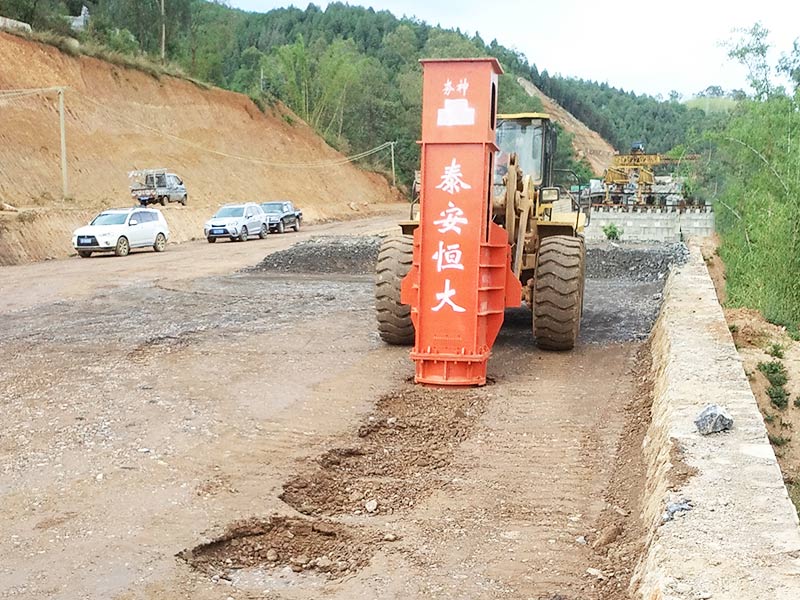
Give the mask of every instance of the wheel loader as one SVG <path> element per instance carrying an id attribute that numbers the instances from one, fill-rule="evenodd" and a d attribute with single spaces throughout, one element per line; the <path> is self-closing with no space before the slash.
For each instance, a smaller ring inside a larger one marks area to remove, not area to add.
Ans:
<path id="1" fill-rule="evenodd" d="M 495 110 L 499 65 L 489 59 L 475 59 L 473 65 L 463 61 L 422 61 L 426 78 L 433 71 L 424 84 L 421 197 L 419 215 L 400 224 L 401 232 L 383 240 L 376 267 L 376 305 L 379 335 L 387 344 L 415 345 L 412 357 L 418 363 L 417 382 L 447 385 L 480 385 L 485 382 L 485 363 L 507 307 L 528 304 L 532 314 L 532 330 L 538 347 L 549 350 L 571 350 L 579 334 L 584 292 L 585 254 L 583 231 L 586 216 L 580 212 L 558 214 L 553 207 L 561 195 L 553 180 L 557 130 L 546 113 L 497 114 Z M 426 142 L 426 101 L 441 106 L 438 71 L 466 74 L 460 80 L 470 83 L 482 75 L 487 83 L 487 132 L 477 126 L 474 139 L 441 124 L 460 118 L 469 122 L 467 108 L 481 109 L 480 103 L 466 94 L 461 104 L 453 108 L 444 97 L 444 108 L 429 109 L 434 121 L 437 109 L 439 127 L 428 124 L 430 142 Z M 479 191 L 476 178 L 467 184 L 468 164 L 483 164 L 484 181 Z M 468 241 L 468 231 L 453 231 L 479 219 L 484 221 Z M 472 268 L 476 276 L 453 280 L 448 273 L 462 274 Z M 437 153 L 454 159 L 444 162 L 444 176 L 436 160 Z M 448 121 L 441 116 L 444 109 L 455 115 Z M 477 162 L 469 163 L 467 152 L 472 152 Z"/>

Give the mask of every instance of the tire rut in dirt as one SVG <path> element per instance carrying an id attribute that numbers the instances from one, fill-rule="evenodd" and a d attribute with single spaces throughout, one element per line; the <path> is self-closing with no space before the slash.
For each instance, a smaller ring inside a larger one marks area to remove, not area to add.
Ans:
<path id="1" fill-rule="evenodd" d="M 381 246 L 377 259 L 375 292 L 376 300 L 376 309 L 379 335 L 384 342 L 394 345 L 413 345 L 415 337 L 415 331 L 411 316 L 411 307 L 400 302 L 402 280 L 411 269 L 413 258 L 413 240 L 412 236 L 398 235 L 387 238 Z"/>
<path id="2" fill-rule="evenodd" d="M 351 443 L 331 449 L 318 457 L 316 464 L 286 483 L 280 498 L 300 512 L 307 515 L 392 514 L 412 507 L 432 491 L 441 487 L 448 481 L 447 470 L 460 443 L 472 433 L 488 402 L 486 393 L 479 390 L 443 390 L 409 386 L 404 389 L 387 395 L 378 401 L 375 411 L 361 426 Z"/>
<path id="3" fill-rule="evenodd" d="M 289 567 L 296 572 L 314 572 L 326 574 L 328 578 L 335 579 L 358 570 L 368 563 L 381 539 L 380 535 L 360 528 L 327 521 L 315 521 L 299 518 L 275 516 L 267 519 L 251 519 L 239 521 L 230 525 L 223 534 L 209 542 L 184 550 L 177 555 L 198 571 L 230 581 L 235 571 L 248 568 L 274 568 Z"/>

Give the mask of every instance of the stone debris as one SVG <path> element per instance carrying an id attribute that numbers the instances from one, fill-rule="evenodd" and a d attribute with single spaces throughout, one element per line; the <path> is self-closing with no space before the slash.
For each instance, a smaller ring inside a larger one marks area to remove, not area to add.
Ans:
<path id="1" fill-rule="evenodd" d="M 700 434 L 706 435 L 732 429 L 734 421 L 730 414 L 721 406 L 715 404 L 706 406 L 698 416 L 694 422 Z"/>
<path id="2" fill-rule="evenodd" d="M 365 508 L 368 513 L 373 513 L 377 510 L 378 504 L 377 500 L 372 499 L 365 502 Z"/>
<path id="3" fill-rule="evenodd" d="M 676 502 L 668 503 L 664 513 L 662 516 L 662 522 L 666 523 L 667 522 L 673 520 L 676 516 L 680 516 L 688 511 L 692 510 L 693 506 L 690 499 L 681 499 Z"/>

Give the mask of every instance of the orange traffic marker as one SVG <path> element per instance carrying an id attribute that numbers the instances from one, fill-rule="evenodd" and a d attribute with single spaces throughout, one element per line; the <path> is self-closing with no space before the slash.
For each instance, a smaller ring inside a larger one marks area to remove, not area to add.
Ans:
<path id="1" fill-rule="evenodd" d="M 506 231 L 492 222 L 492 186 L 498 75 L 503 72 L 496 59 L 465 59 L 461 60 L 423 60 L 423 91 L 420 223 L 414 234 L 413 266 L 402 284 L 402 302 L 410 305 L 416 335 L 412 358 L 416 362 L 415 381 L 426 384 L 464 386 L 485 384 L 487 364 L 491 349 L 502 324 L 506 307 L 519 306 L 521 302 L 521 284 L 510 269 L 510 248 Z"/>

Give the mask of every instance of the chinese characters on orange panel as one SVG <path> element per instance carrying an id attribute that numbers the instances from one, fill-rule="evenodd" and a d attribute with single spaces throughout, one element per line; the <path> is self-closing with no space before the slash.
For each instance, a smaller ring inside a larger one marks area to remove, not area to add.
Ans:
<path id="1" fill-rule="evenodd" d="M 462 227 L 469 224 L 463 210 L 451 199 L 448 203 L 448 207 L 439 214 L 439 218 L 432 223 L 437 226 L 437 230 L 445 239 L 438 239 L 438 248 L 431 258 L 436 264 L 437 274 L 449 270 L 464 270 L 461 245 L 452 238 L 461 236 Z M 475 121 L 475 109 L 470 107 L 466 97 L 469 86 L 468 80 L 462 77 L 455 86 L 450 78 L 446 80 L 442 92 L 445 97 L 444 108 L 438 110 L 437 126 L 472 125 Z M 440 182 L 436 189 L 453 196 L 464 190 L 469 190 L 473 187 L 466 182 L 457 158 L 453 157 L 449 165 L 446 165 Z M 463 313 L 467 310 L 456 303 L 457 290 L 453 288 L 451 279 L 444 276 L 443 291 L 436 293 L 436 299 L 439 303 L 430 310 L 438 312 L 446 307 L 457 313 Z M 462 98 L 446 99 L 453 94 L 462 96 Z"/>

